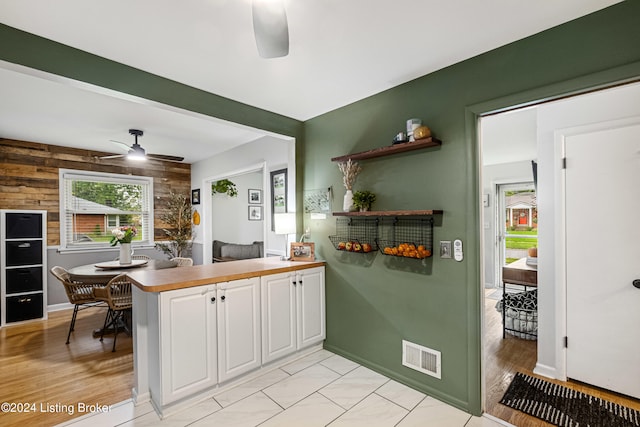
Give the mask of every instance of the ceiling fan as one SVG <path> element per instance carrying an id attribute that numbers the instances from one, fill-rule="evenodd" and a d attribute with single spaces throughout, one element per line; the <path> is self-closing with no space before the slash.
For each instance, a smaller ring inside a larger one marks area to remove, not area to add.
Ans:
<path id="1" fill-rule="evenodd" d="M 264 58 L 274 58 L 286 56 L 289 52 L 289 38 L 288 25 L 286 13 L 284 6 L 284 0 L 253 0 L 252 5 L 253 25 L 257 48 L 260 56 Z"/>
<path id="2" fill-rule="evenodd" d="M 136 160 L 143 161 L 147 159 L 152 159 L 165 161 L 180 162 L 184 160 L 184 157 L 156 154 L 147 154 L 144 148 L 141 147 L 138 143 L 138 137 L 143 137 L 143 131 L 136 129 L 129 129 L 129 133 L 135 137 L 135 141 L 133 145 L 129 146 L 123 142 L 112 140 L 110 141 L 119 145 L 128 150 L 127 154 L 112 155 L 101 157 L 101 159 L 111 159 L 125 157 L 131 160 Z"/>

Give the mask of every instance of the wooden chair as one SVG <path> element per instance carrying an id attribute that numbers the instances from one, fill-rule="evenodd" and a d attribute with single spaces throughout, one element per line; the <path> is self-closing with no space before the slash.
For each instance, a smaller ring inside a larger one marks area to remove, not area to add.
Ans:
<path id="1" fill-rule="evenodd" d="M 130 333 L 126 319 L 126 315 L 129 313 L 132 306 L 132 286 L 125 274 L 120 274 L 109 281 L 105 287 L 98 287 L 94 289 L 95 299 L 106 302 L 109 308 L 101 334 L 100 341 L 103 341 L 104 333 L 107 328 L 113 328 L 114 332 L 114 339 L 112 351 L 115 353 L 116 341 L 119 329 L 123 327 Z"/>
<path id="2" fill-rule="evenodd" d="M 170 260 L 176 262 L 178 267 L 191 266 L 193 265 L 193 260 L 192 258 L 180 257 L 175 257 Z"/>
<path id="3" fill-rule="evenodd" d="M 137 255 L 133 254 L 131 258 L 133 260 L 151 260 L 151 256 L 150 258 L 149 256 L 140 254 L 141 255 Z M 119 260 L 119 256 L 115 258 L 114 261 L 118 261 Z"/>
<path id="4" fill-rule="evenodd" d="M 73 313 L 69 328 L 66 344 L 70 343 L 70 334 L 74 329 L 78 311 L 85 308 L 103 305 L 103 303 L 95 298 L 94 292 L 95 282 L 85 281 L 79 276 L 72 275 L 64 268 L 60 266 L 55 266 L 49 271 L 61 282 L 65 289 L 69 302 L 74 305 Z"/>

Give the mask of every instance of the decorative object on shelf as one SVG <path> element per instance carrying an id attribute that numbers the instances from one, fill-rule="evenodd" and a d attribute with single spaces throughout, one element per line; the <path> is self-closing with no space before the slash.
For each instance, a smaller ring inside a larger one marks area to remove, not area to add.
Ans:
<path id="1" fill-rule="evenodd" d="M 221 179 L 223 180 L 216 181 L 212 183 L 212 195 L 219 194 L 225 194 L 230 197 L 236 197 L 238 194 L 236 184 L 231 181 L 227 179 Z"/>
<path id="2" fill-rule="evenodd" d="M 295 261 L 315 261 L 315 244 L 312 242 L 292 242 L 290 252 L 290 260 Z"/>
<path id="3" fill-rule="evenodd" d="M 191 201 L 192 205 L 195 205 L 200 204 L 200 189 L 193 189 L 191 192 Z"/>
<path id="4" fill-rule="evenodd" d="M 343 202 L 343 208 L 344 212 L 353 210 L 353 195 L 352 188 L 357 176 L 361 171 L 362 169 L 357 162 L 353 162 L 350 158 L 345 162 L 339 163 L 338 166 L 343 175 L 343 184 L 347 190 Z"/>
<path id="5" fill-rule="evenodd" d="M 355 207 L 359 209 L 360 212 L 365 212 L 370 210 L 372 204 L 376 199 L 376 195 L 368 190 L 364 190 L 362 191 L 356 191 L 353 195 L 353 203 Z"/>
<path id="6" fill-rule="evenodd" d="M 249 206 L 248 209 L 248 219 L 251 221 L 259 221 L 263 219 L 262 212 L 262 206 Z"/>
<path id="7" fill-rule="evenodd" d="M 272 212 L 271 221 L 271 228 L 275 233 L 275 214 L 287 213 L 287 168 L 270 172 L 271 188 L 271 208 Z"/>
<path id="8" fill-rule="evenodd" d="M 378 220 L 373 218 L 338 218 L 336 221 L 336 235 L 329 236 L 330 241 L 336 250 L 357 253 L 365 253 L 374 252 L 378 249 L 376 243 L 378 235 Z"/>
<path id="9" fill-rule="evenodd" d="M 415 140 L 421 140 L 427 138 L 431 136 L 431 131 L 429 127 L 423 125 L 418 127 L 414 130 L 414 135 L 413 135 Z"/>
<path id="10" fill-rule="evenodd" d="M 381 238 L 377 240 L 377 244 L 382 254 L 389 256 L 418 259 L 423 259 L 431 257 L 433 253 L 433 218 L 424 218 L 420 219 L 406 218 L 394 218 L 390 225 L 383 226 L 383 232 Z"/>
<path id="11" fill-rule="evenodd" d="M 167 242 L 156 243 L 155 247 L 166 255 L 170 259 L 176 257 L 190 257 L 192 245 L 192 229 L 191 225 L 192 219 L 192 208 L 188 196 L 171 192 L 168 198 L 168 203 L 164 214 L 159 218 L 170 228 L 162 229 L 168 238 Z"/>
<path id="12" fill-rule="evenodd" d="M 262 190 L 258 189 L 249 189 L 248 192 L 248 203 L 253 204 L 262 204 Z"/>
<path id="13" fill-rule="evenodd" d="M 407 136 L 409 137 L 409 141 L 414 141 L 414 133 L 415 129 L 416 129 L 422 125 L 422 120 L 417 118 L 413 118 L 406 121 L 407 128 Z"/>
<path id="14" fill-rule="evenodd" d="M 404 132 L 399 132 L 394 138 L 392 142 L 394 144 L 404 143 L 409 141 L 409 138 L 408 138 L 406 133 Z"/>

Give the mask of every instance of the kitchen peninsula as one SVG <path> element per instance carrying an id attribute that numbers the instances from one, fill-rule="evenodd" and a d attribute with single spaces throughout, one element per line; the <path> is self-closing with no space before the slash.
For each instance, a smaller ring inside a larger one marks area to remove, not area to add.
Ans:
<path id="1" fill-rule="evenodd" d="M 277 258 L 261 258 L 161 270 L 138 270 L 127 274 L 133 284 L 134 381 L 133 397 L 136 404 L 150 400 L 160 416 L 165 417 L 253 377 L 321 348 L 325 335 L 325 263 L 321 261 L 306 262 L 282 261 Z"/>

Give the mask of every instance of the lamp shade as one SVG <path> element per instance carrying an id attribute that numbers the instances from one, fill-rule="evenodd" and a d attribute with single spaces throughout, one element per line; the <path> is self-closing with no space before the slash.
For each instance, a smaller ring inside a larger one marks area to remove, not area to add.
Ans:
<path id="1" fill-rule="evenodd" d="M 274 228 L 275 234 L 292 234 L 296 233 L 296 216 L 294 212 L 290 213 L 278 213 L 274 214 Z"/>

